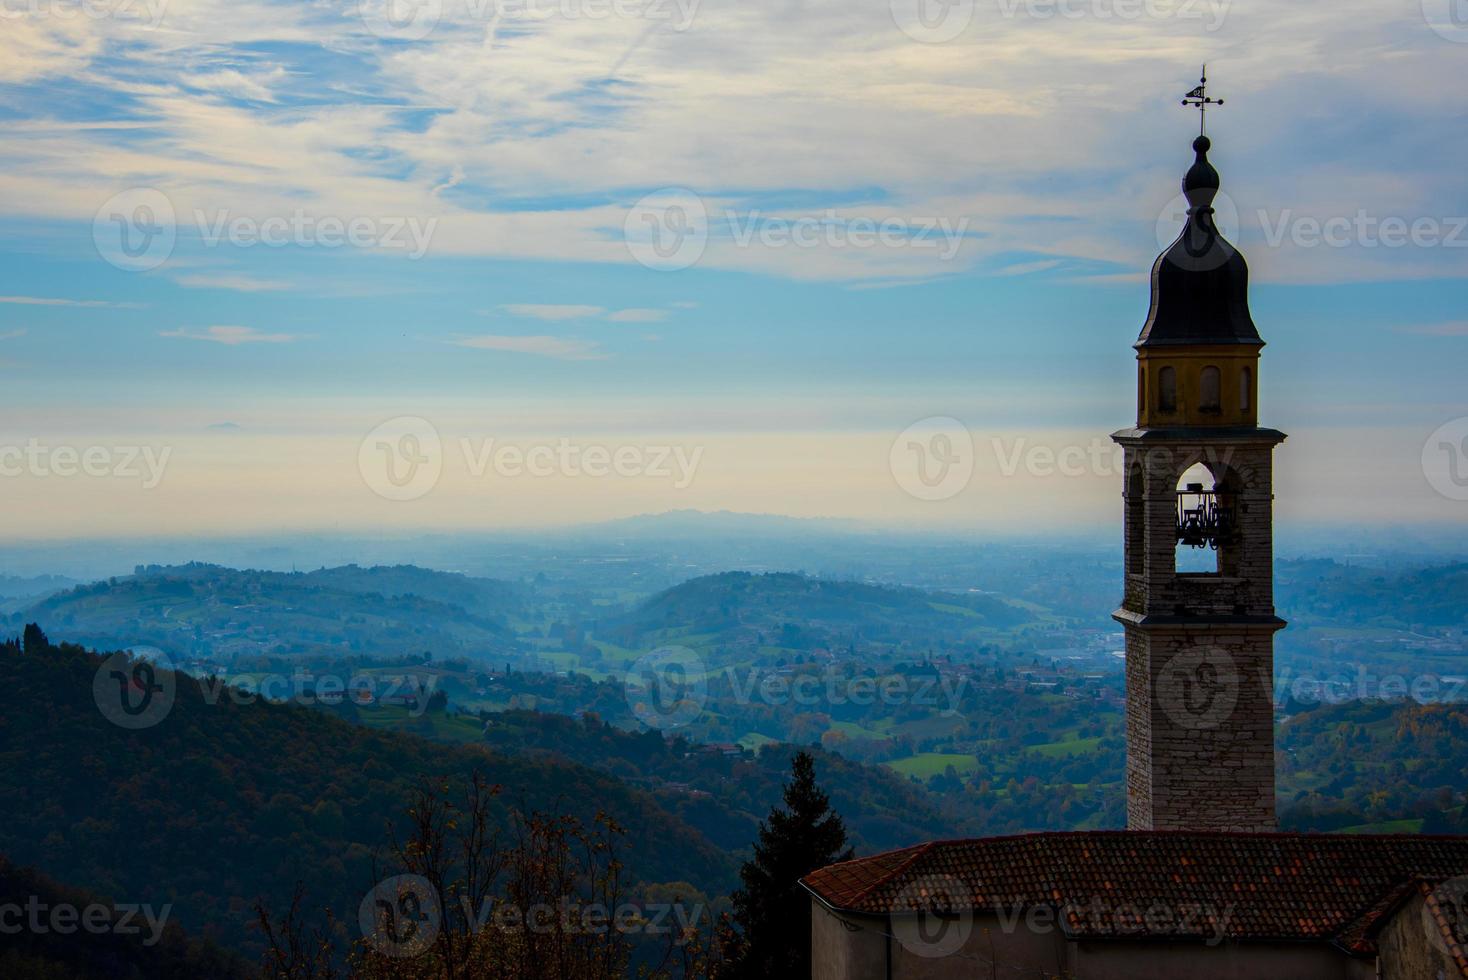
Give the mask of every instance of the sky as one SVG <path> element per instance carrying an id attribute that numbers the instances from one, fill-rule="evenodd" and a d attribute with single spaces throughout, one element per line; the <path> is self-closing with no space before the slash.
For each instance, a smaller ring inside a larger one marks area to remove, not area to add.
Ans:
<path id="1" fill-rule="evenodd" d="M 1208 62 L 1212 160 L 1222 174 L 1220 221 L 1251 262 L 1253 315 L 1265 340 L 1260 418 L 1291 436 L 1277 454 L 1280 521 L 1463 526 L 1468 519 L 1468 193 L 1462 76 L 1468 61 L 1468 12 L 1458 0 L 1233 3 L 1228 0 L 462 0 L 0 0 L 0 533 L 23 538 L 323 529 L 362 530 L 533 527 L 685 508 L 856 518 L 885 525 L 1009 529 L 1117 522 L 1121 486 L 1107 434 L 1133 422 L 1133 344 L 1147 310 L 1146 270 L 1181 227 L 1178 181 L 1191 162 L 1199 114 L 1178 104 Z"/>

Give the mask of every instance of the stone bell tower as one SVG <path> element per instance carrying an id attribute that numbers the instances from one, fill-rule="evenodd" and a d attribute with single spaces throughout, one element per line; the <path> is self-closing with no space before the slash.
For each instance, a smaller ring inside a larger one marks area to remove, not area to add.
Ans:
<path id="1" fill-rule="evenodd" d="M 1286 624 L 1274 614 L 1272 580 L 1272 453 L 1285 434 L 1257 425 L 1261 338 L 1249 314 L 1246 260 L 1218 233 L 1212 206 L 1220 178 L 1207 159 L 1210 141 L 1202 135 L 1192 144 L 1197 158 L 1182 182 L 1189 209 L 1180 237 L 1153 263 L 1150 311 L 1137 343 L 1137 426 L 1113 434 L 1125 456 L 1125 593 L 1113 617 L 1126 628 L 1128 827 L 1135 830 L 1259 831 L 1276 829 L 1272 698 L 1273 634 Z M 1205 559 L 1205 570 L 1179 571 L 1179 555 L 1190 569 Z"/>

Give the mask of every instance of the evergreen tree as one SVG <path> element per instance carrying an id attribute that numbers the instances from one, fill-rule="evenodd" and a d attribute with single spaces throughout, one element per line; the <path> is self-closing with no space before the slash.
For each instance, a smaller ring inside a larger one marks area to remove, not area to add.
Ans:
<path id="1" fill-rule="evenodd" d="M 816 785 L 813 758 L 802 750 L 792 759 L 792 778 L 784 793 L 784 809 L 773 807 L 766 822 L 761 822 L 754 858 L 741 868 L 742 888 L 732 895 L 734 918 L 741 935 L 736 947 L 727 952 L 731 975 L 737 978 L 808 977 L 810 973 L 810 898 L 798 884 L 800 878 L 819 868 L 852 858 L 842 818 L 830 809 L 828 796 Z"/>
<path id="2" fill-rule="evenodd" d="M 38 655 L 43 654 L 50 648 L 48 639 L 37 623 L 30 623 L 25 626 L 23 633 L 23 650 L 28 655 Z"/>

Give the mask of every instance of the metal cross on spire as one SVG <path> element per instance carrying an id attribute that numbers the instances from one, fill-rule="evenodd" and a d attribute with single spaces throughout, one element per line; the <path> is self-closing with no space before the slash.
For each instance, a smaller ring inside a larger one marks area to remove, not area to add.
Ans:
<path id="1" fill-rule="evenodd" d="M 1196 107 L 1200 112 L 1200 135 L 1206 136 L 1206 112 L 1209 105 L 1223 105 L 1225 100 L 1209 98 L 1206 93 L 1206 64 L 1203 64 L 1200 80 L 1200 84 L 1189 92 L 1182 101 L 1181 105 Z"/>

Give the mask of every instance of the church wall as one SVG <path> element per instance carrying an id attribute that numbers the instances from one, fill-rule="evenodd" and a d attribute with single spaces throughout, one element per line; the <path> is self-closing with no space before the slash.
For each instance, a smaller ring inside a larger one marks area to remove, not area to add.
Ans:
<path id="1" fill-rule="evenodd" d="M 968 980 L 992 975 L 1043 980 L 1234 980 L 1375 980 L 1375 961 L 1352 958 L 1325 943 L 1226 943 L 1215 945 L 1120 939 L 1076 942 L 1066 939 L 1048 912 L 1036 918 L 1021 914 L 1003 917 L 990 913 L 977 913 L 972 920 L 947 927 L 961 930 L 953 952 L 928 948 L 924 956 L 883 934 L 904 935 L 885 917 L 843 916 L 812 900 L 812 980 L 887 980 L 889 944 L 892 980 Z M 1434 974 L 1403 972 L 1387 979 L 1421 980 Z"/>

